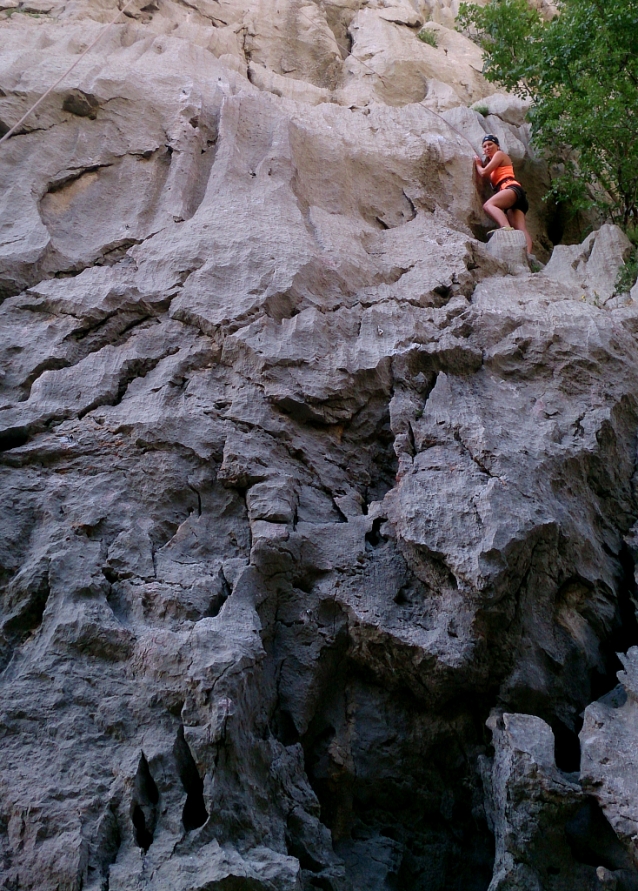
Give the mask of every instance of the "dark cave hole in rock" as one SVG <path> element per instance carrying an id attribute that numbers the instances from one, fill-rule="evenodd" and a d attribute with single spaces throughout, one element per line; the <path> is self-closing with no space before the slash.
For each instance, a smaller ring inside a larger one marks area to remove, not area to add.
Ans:
<path id="1" fill-rule="evenodd" d="M 546 225 L 547 235 L 553 245 L 560 243 L 565 230 L 565 224 L 564 213 L 559 212 L 557 208 L 554 213 L 548 215 Z"/>
<path id="2" fill-rule="evenodd" d="M 138 846 L 147 852 L 153 841 L 155 828 L 157 820 L 157 807 L 159 800 L 159 791 L 150 771 L 148 763 L 143 752 L 140 758 L 134 784 L 133 797 L 131 805 L 131 817 L 135 832 L 135 838 Z"/>
<path id="3" fill-rule="evenodd" d="M 338 839 L 342 833 L 341 827 L 349 823 L 351 816 L 351 799 L 349 785 L 349 778 L 344 771 L 334 767 L 330 751 L 331 744 L 337 733 L 333 725 L 329 723 L 311 729 L 302 742 L 304 749 L 307 772 L 312 786 L 316 793 L 321 805 L 321 821 L 332 831 L 333 841 Z"/>
<path id="4" fill-rule="evenodd" d="M 108 566 L 102 567 L 102 572 L 107 581 L 111 584 L 117 583 L 119 577 L 116 571 L 112 567 Z"/>
<path id="5" fill-rule="evenodd" d="M 582 720 L 580 717 L 577 721 L 577 730 L 572 730 L 558 718 L 550 723 L 554 734 L 555 744 L 555 756 L 556 766 L 561 770 L 568 773 L 577 772 L 580 770 L 580 761 L 581 757 L 580 744 L 578 732 L 582 727 Z"/>
<path id="6" fill-rule="evenodd" d="M 485 225 L 481 223 L 470 223 L 470 229 L 474 237 L 481 242 L 486 243 L 488 239 L 488 235 L 494 228 L 493 224 L 491 225 Z"/>
<path id="7" fill-rule="evenodd" d="M 445 284 L 441 284 L 433 288 L 433 293 L 440 297 L 446 302 L 452 295 L 452 286 Z"/>
<path id="8" fill-rule="evenodd" d="M 346 620 L 342 606 L 336 602 L 331 598 L 324 598 L 319 603 L 316 610 L 316 618 L 318 623 L 321 628 L 328 631 L 331 635 L 333 642 L 345 645 L 346 641 L 344 636 Z"/>
<path id="9" fill-rule="evenodd" d="M 336 891 L 336 887 L 331 878 L 319 876 L 303 877 L 306 881 L 305 887 L 306 887 L 311 891 L 327 891 Z"/>
<path id="10" fill-rule="evenodd" d="M 0 434 L 0 451 L 8 451 L 26 444 L 29 439 L 29 433 L 25 430 L 10 430 Z"/>
<path id="11" fill-rule="evenodd" d="M 634 560 L 628 545 L 624 542 L 618 555 L 621 571 L 617 592 L 617 604 L 616 625 L 608 639 L 604 643 L 603 652 L 606 664 L 605 673 L 593 672 L 591 679 L 591 700 L 595 701 L 613 690 L 618 684 L 617 674 L 623 667 L 617 653 L 625 653 L 631 647 L 638 644 L 638 620 L 636 616 L 636 606 L 638 602 L 638 591 L 634 576 Z"/>
<path id="12" fill-rule="evenodd" d="M 432 887 L 446 891 L 487 891 L 493 875 L 495 850 L 493 838 L 485 826 L 474 828 L 478 830 L 472 838 L 462 830 L 452 839 L 436 833 L 436 827 L 429 825 L 429 844 L 423 845 L 416 832 L 414 840 L 410 840 L 403 855 L 395 886 L 391 883 L 390 888 L 396 887 L 397 891 L 428 891 Z M 430 885 L 424 875 L 437 878 Z M 420 828 L 417 821 L 414 830 Z M 440 866 L 435 865 L 437 859 Z"/>
<path id="13" fill-rule="evenodd" d="M 293 719 L 289 711 L 285 709 L 277 709 L 273 716 L 270 725 L 271 731 L 277 740 L 285 746 L 293 745 L 299 742 L 300 736 Z"/>
<path id="14" fill-rule="evenodd" d="M 321 578 L 322 573 L 313 571 L 307 568 L 303 574 L 295 575 L 293 582 L 294 587 L 305 594 L 311 594 L 318 579 Z"/>
<path id="15" fill-rule="evenodd" d="M 153 834 L 146 826 L 146 819 L 143 811 L 140 805 L 135 805 L 132 814 L 132 820 L 135 831 L 136 843 L 146 853 L 150 847 L 153 841 Z"/>
<path id="16" fill-rule="evenodd" d="M 328 756 L 328 752 L 330 745 L 336 733 L 335 728 L 330 724 L 326 724 L 317 732 L 311 733 L 310 740 L 305 741 L 306 745 L 310 743 L 307 753 L 307 758 L 308 766 L 313 775 L 317 772 L 317 768 Z"/>
<path id="17" fill-rule="evenodd" d="M 618 604 L 620 623 L 611 643 L 614 652 L 620 651 L 625 652 L 632 646 L 638 644 L 638 619 L 636 615 L 636 607 L 638 603 L 638 588 L 636 584 L 634 573 L 635 567 L 631 551 L 627 544 L 624 542 L 618 555 L 623 574 L 619 592 Z"/>
<path id="18" fill-rule="evenodd" d="M 347 875 L 357 891 L 371 887 L 402 891 L 487 891 L 494 868 L 495 842 L 486 820 L 472 805 L 473 769 L 459 746 L 448 739 L 424 743 L 422 752 L 410 730 L 417 712 L 423 713 L 423 707 L 408 693 L 396 691 L 390 697 L 394 719 L 386 725 L 383 710 L 372 706 L 387 700 L 387 692 L 365 677 L 359 676 L 357 701 L 377 716 L 374 723 L 378 730 L 366 742 L 362 726 L 353 727 L 351 740 L 356 749 L 349 754 L 344 749 L 341 724 L 330 720 L 339 714 L 334 705 L 341 696 L 344 704 L 353 700 L 337 691 L 341 683 L 336 678 L 324 708 L 320 708 L 302 740 L 307 774 L 321 805 L 321 822 L 330 829 L 335 852 L 346 864 Z M 475 726 L 468 729 L 473 740 L 483 748 L 485 716 L 489 710 L 487 702 L 477 703 L 475 698 L 471 705 L 477 712 Z M 351 685 L 353 669 L 351 665 L 344 676 Z M 369 699 L 359 684 L 370 689 Z"/>
<path id="19" fill-rule="evenodd" d="M 608 656 L 607 663 L 607 671 L 603 673 L 596 671 L 592 673 L 591 682 L 591 701 L 596 701 L 600 699 L 612 690 L 618 684 L 617 677 L 617 672 L 622 669 L 622 664 L 615 651 L 614 652 Z"/>
<path id="20" fill-rule="evenodd" d="M 407 592 L 408 590 L 406 585 L 404 585 L 398 591 L 394 598 L 394 602 L 398 605 L 402 606 L 411 604 L 411 601 Z"/>
<path id="21" fill-rule="evenodd" d="M 226 601 L 227 597 L 216 593 L 211 599 L 209 607 L 204 616 L 207 618 L 214 618 L 219 615 L 222 607 Z"/>
<path id="22" fill-rule="evenodd" d="M 372 528 L 365 534 L 366 550 L 371 550 L 376 548 L 382 544 L 388 539 L 380 533 L 381 524 L 385 521 L 381 518 L 375 518 L 373 521 Z"/>
<path id="23" fill-rule="evenodd" d="M 591 219 L 587 219 L 587 215 L 577 210 L 568 202 L 557 202 L 550 200 L 546 206 L 546 227 L 547 235 L 552 245 L 562 244 L 567 245 L 581 243 L 591 228 Z"/>
<path id="24" fill-rule="evenodd" d="M 187 796 L 182 815 L 182 821 L 186 831 L 192 831 L 202 826 L 209 819 L 203 796 L 203 781 L 198 771 L 196 763 L 189 746 L 184 737 L 184 727 L 180 726 L 173 748 L 173 752 L 178 768 L 180 779 Z"/>
<path id="25" fill-rule="evenodd" d="M 288 854 L 297 858 L 302 869 L 314 873 L 321 872 L 324 865 L 312 855 L 308 845 L 303 843 L 307 833 L 304 819 L 295 808 L 288 816 L 285 836 L 286 838 L 286 845 Z"/>
<path id="26" fill-rule="evenodd" d="M 27 636 L 41 625 L 45 608 L 47 604 L 50 591 L 47 570 L 38 575 L 29 589 L 14 615 L 7 619 L 4 630 L 16 642 L 22 642 Z"/>
<path id="27" fill-rule="evenodd" d="M 599 649 L 604 665 L 604 670 L 581 668 L 578 673 L 581 701 L 572 704 L 573 714 L 568 718 L 558 718 L 555 709 L 555 704 L 548 695 L 522 687 L 508 693 L 506 702 L 508 711 L 537 715 L 552 727 L 555 740 L 555 758 L 557 767 L 565 772 L 574 773 L 580 769 L 580 746 L 578 734 L 582 727 L 582 718 L 578 714 L 591 702 L 613 695 L 613 700 L 608 703 L 614 707 L 622 706 L 622 691 L 614 693 L 618 688 L 617 674 L 623 667 L 617 653 L 627 651 L 630 647 L 638 644 L 638 624 L 634 607 L 638 600 L 634 574 L 634 561 L 629 547 L 625 544 L 617 556 L 619 570 L 616 581 L 616 598 L 615 615 L 611 629 L 606 632 L 594 625 L 599 642 Z M 568 580 L 558 593 L 557 601 L 573 599 L 577 610 L 592 628 L 588 605 L 593 595 L 593 587 L 576 578 Z M 607 595 L 606 600 L 613 602 L 612 597 Z"/>
<path id="28" fill-rule="evenodd" d="M 0 278 L 0 303 L 6 299 L 17 295 L 21 293 L 22 288 L 9 279 L 4 279 Z"/>
<path id="29" fill-rule="evenodd" d="M 363 499 L 362 512 L 367 515 L 369 503 L 376 501 L 382 501 L 387 492 L 393 488 L 398 468 L 398 459 L 394 450 L 394 435 L 391 429 L 389 409 L 387 399 L 374 397 L 352 419 L 343 431 L 343 443 L 349 455 L 347 463 L 358 482 L 358 487 Z"/>
<path id="30" fill-rule="evenodd" d="M 223 572 L 221 567 L 218 574 L 220 586 L 219 590 L 215 592 L 211 598 L 210 604 L 205 616 L 213 618 L 218 615 L 226 601 L 232 595 L 232 590 Z"/>
<path id="31" fill-rule="evenodd" d="M 611 870 L 628 870 L 634 875 L 638 875 L 629 855 L 613 830 L 597 801 L 589 797 L 565 826 L 565 835 L 574 859 L 581 863 L 597 867 L 602 866 Z"/>
<path id="32" fill-rule="evenodd" d="M 380 835 L 395 841 L 399 841 L 399 834 L 396 827 L 391 826 L 387 825 L 383 825 L 379 827 L 379 831 Z"/>

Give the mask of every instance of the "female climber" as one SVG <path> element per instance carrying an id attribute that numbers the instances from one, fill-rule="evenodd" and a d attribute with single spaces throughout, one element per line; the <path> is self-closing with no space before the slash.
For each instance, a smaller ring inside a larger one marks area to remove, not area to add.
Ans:
<path id="1" fill-rule="evenodd" d="M 475 157 L 475 164 L 478 175 L 482 177 L 488 176 L 496 193 L 483 204 L 484 211 L 502 228 L 512 228 L 523 232 L 526 239 L 528 255 L 532 255 L 532 239 L 527 229 L 525 217 L 529 207 L 525 191 L 515 177 L 511 158 L 500 149 L 500 142 L 496 136 L 490 134 L 483 137 L 482 144 L 485 160 Z"/>

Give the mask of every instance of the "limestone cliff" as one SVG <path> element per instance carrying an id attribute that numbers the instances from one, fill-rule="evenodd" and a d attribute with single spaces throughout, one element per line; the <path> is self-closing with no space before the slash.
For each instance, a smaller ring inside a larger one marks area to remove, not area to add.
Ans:
<path id="1" fill-rule="evenodd" d="M 638 888 L 638 689 L 636 435 L 638 428 L 638 304 L 613 288 L 629 243 L 608 225 L 578 244 L 551 248 L 560 224 L 540 202 L 547 173 L 530 148 L 523 104 L 483 81 L 479 49 L 453 29 L 456 0 L 153 0 L 131 8 L 0 151 L 0 444 L 0 739 L 0 887 L 6 891 L 568 891 Z M 117 10 L 101 0 L 1 0 L 0 117 L 5 132 L 73 62 Z M 484 243 L 487 222 L 471 180 L 473 149 L 486 131 L 500 135 L 532 197 L 531 227 L 544 271 L 532 273 L 505 232 Z"/>

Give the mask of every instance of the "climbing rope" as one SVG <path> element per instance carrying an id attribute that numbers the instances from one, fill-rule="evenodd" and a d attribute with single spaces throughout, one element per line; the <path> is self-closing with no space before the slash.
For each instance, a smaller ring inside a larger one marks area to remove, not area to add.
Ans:
<path id="1" fill-rule="evenodd" d="M 39 106 L 74 69 L 84 57 L 110 29 L 117 21 L 120 16 L 136 1 L 134 0 L 129 0 L 126 4 L 109 23 L 102 28 L 93 42 L 87 47 L 70 67 L 28 110 L 23 116 L 0 140 L 0 145 L 10 138 Z"/>

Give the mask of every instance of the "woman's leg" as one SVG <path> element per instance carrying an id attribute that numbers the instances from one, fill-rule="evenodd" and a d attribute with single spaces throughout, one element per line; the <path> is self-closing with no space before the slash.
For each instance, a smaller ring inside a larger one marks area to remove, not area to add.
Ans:
<path id="1" fill-rule="evenodd" d="M 527 245 L 527 253 L 532 254 L 533 245 L 532 240 L 527 228 L 525 215 L 520 209 L 509 209 L 506 213 L 509 221 L 513 228 L 524 233 Z"/>
<path id="2" fill-rule="evenodd" d="M 486 201 L 483 206 L 484 211 L 502 228 L 510 225 L 506 212 L 516 201 L 516 194 L 510 189 L 506 189 L 495 194 Z"/>

